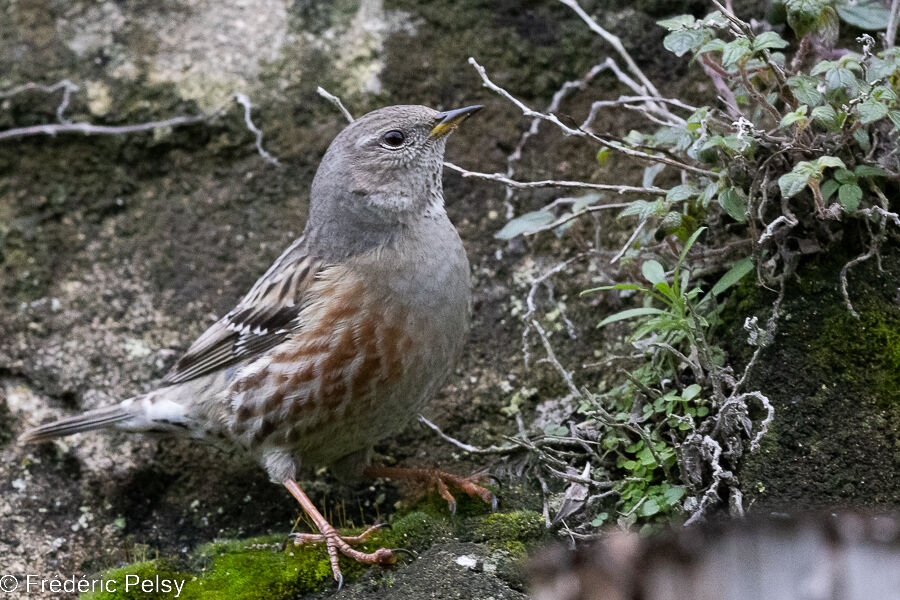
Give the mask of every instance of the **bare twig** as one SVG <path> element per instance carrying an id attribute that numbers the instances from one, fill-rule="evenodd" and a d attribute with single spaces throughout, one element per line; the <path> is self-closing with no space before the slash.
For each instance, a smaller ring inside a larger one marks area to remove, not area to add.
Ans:
<path id="1" fill-rule="evenodd" d="M 595 206 L 590 206 L 582 209 L 578 212 L 565 215 L 557 219 L 551 223 L 540 228 L 528 232 L 522 235 L 529 237 L 545 231 L 550 231 L 568 222 L 588 214 L 604 210 L 630 207 L 630 203 L 612 203 Z"/>
<path id="2" fill-rule="evenodd" d="M 599 73 L 606 68 L 606 62 L 594 66 L 580 79 L 565 82 L 554 94 L 545 112 L 555 112 L 559 110 L 562 101 L 568 93 L 574 90 L 584 89 L 591 80 Z M 513 152 L 507 156 L 507 177 L 512 178 L 515 173 L 515 164 L 521 159 L 523 151 L 529 138 L 538 133 L 541 119 L 534 118 L 530 126 L 522 135 Z M 513 187 L 508 187 L 506 197 L 508 202 L 511 198 Z"/>
<path id="3" fill-rule="evenodd" d="M 485 448 L 480 448 L 460 441 L 444 433 L 439 427 L 419 413 L 418 420 L 436 432 L 441 438 L 468 453 L 484 455 L 499 455 L 511 453 L 518 449 L 514 446 L 492 446 Z"/>
<path id="4" fill-rule="evenodd" d="M 251 115 L 252 105 L 248 97 L 242 93 L 235 93 L 235 99 L 244 109 L 244 119 L 246 127 L 256 136 L 255 143 L 259 155 L 265 160 L 271 164 L 276 166 L 280 166 L 279 161 L 262 147 L 263 132 L 252 122 Z"/>
<path id="5" fill-rule="evenodd" d="M 900 0 L 892 0 L 891 5 L 889 18 L 884 38 L 885 48 L 889 49 L 893 47 L 895 43 L 898 26 L 898 21 L 900 21 Z"/>
<path id="6" fill-rule="evenodd" d="M 709 436 L 704 436 L 700 442 L 700 453 L 707 461 L 712 470 L 712 482 L 699 499 L 690 517 L 685 521 L 684 526 L 689 526 L 701 520 L 709 508 L 720 500 L 718 489 L 722 483 L 736 483 L 734 475 L 722 467 L 720 461 L 722 450 L 721 445 Z"/>
<path id="7" fill-rule="evenodd" d="M 68 79 L 49 86 L 33 83 L 28 83 L 4 92 L 0 92 L 0 98 L 7 98 L 28 90 L 35 89 L 49 93 L 63 88 L 63 96 L 56 110 L 59 124 L 45 124 L 16 128 L 0 131 L 0 141 L 38 135 L 47 135 L 54 137 L 59 134 L 78 133 L 86 135 L 124 135 L 165 128 L 170 128 L 208 121 L 220 112 L 221 108 L 210 115 L 205 114 L 173 117 L 168 119 L 127 125 L 110 126 L 81 122 L 73 123 L 64 119 L 63 114 L 69 103 L 71 93 L 80 89 Z M 236 93 L 233 98 L 244 107 L 244 119 L 246 127 L 256 136 L 256 148 L 263 158 L 274 165 L 278 165 L 278 160 L 265 150 L 262 145 L 262 131 L 257 128 L 250 118 L 252 105 L 248 97 L 241 93 Z"/>
<path id="8" fill-rule="evenodd" d="M 700 55 L 699 63 L 704 71 L 713 83 L 726 109 L 727 114 L 734 119 L 740 118 L 743 114 L 738 106 L 736 98 L 733 92 L 716 69 L 712 65 L 706 54 Z"/>
<path id="9" fill-rule="evenodd" d="M 743 401 L 749 398 L 754 398 L 761 403 L 767 413 L 763 420 L 759 424 L 759 428 L 756 434 L 750 443 L 750 451 L 758 450 L 760 441 L 768 431 L 768 427 L 774 419 L 774 409 L 768 398 L 759 391 L 753 391 L 739 395 L 736 399 Z"/>
<path id="10" fill-rule="evenodd" d="M 0 99 L 9 98 L 26 91 L 31 90 L 38 90 L 49 94 L 61 89 L 64 91 L 59 105 L 56 110 L 57 121 L 64 124 L 70 122 L 62 116 L 70 101 L 71 94 L 80 88 L 68 79 L 64 79 L 49 86 L 33 82 L 29 82 L 11 89 L 4 92 L 0 92 Z"/>
<path id="11" fill-rule="evenodd" d="M 331 94 L 319 85 L 316 90 L 318 94 L 329 101 L 336 106 L 350 124 L 354 121 L 354 118 L 347 108 L 346 108 L 338 97 Z"/>
<path id="12" fill-rule="evenodd" d="M 591 139 L 600 144 L 613 150 L 639 160 L 665 164 L 706 177 L 714 178 L 719 176 L 714 172 L 687 164 L 659 154 L 651 154 L 629 148 L 620 143 L 605 139 L 589 131 L 579 128 L 573 128 L 563 123 L 556 115 L 535 111 L 513 96 L 508 91 L 494 83 L 487 75 L 485 68 L 478 63 L 474 58 L 470 57 L 468 61 L 476 70 L 481 77 L 484 85 L 516 106 L 526 117 L 537 118 L 553 123 L 566 135 Z M 658 95 L 654 90 L 653 94 Z"/>
<path id="13" fill-rule="evenodd" d="M 648 220 L 645 219 L 640 222 L 624 245 L 618 253 L 610 260 L 610 264 L 616 263 L 625 253 L 637 237 L 642 229 L 646 224 Z"/>
<path id="14" fill-rule="evenodd" d="M 615 100 L 597 101 L 593 102 L 588 116 L 579 128 L 584 129 L 588 129 L 595 119 L 597 114 L 601 108 L 624 106 L 628 108 L 638 108 L 629 106 L 637 102 L 646 102 L 651 101 L 670 104 L 687 110 L 696 111 L 697 108 L 686 104 L 676 99 L 658 97 L 654 96 L 639 95 L 637 96 L 621 96 Z"/>
<path id="15" fill-rule="evenodd" d="M 209 118 L 205 115 L 198 115 L 194 116 L 181 116 L 159 121 L 153 121 L 131 125 L 111 126 L 96 125 L 84 122 L 37 125 L 0 131 L 0 140 L 13 139 L 37 135 L 47 135 L 54 137 L 59 134 L 74 133 L 81 133 L 85 135 L 120 135 L 146 131 L 160 128 L 181 126 L 205 121 Z"/>
<path id="16" fill-rule="evenodd" d="M 528 369 L 530 361 L 530 356 L 528 339 L 532 326 L 533 316 L 536 311 L 535 296 L 540 285 L 554 275 L 560 272 L 577 260 L 584 258 L 587 254 L 580 254 L 558 264 L 538 277 L 532 280 L 530 289 L 526 297 L 526 303 L 528 310 L 523 317 L 525 324 L 522 335 L 522 340 L 524 364 Z"/>
<path id="17" fill-rule="evenodd" d="M 530 321 L 533 328 L 538 332 L 546 352 L 548 361 L 553 365 L 561 376 L 572 393 L 579 398 L 583 397 L 581 392 L 575 385 L 570 372 L 565 369 L 556 357 L 546 333 L 535 318 Z"/>
<path id="18" fill-rule="evenodd" d="M 632 73 L 641 83 L 649 95 L 660 96 L 659 92 L 654 85 L 641 70 L 624 47 L 619 38 L 600 26 L 594 19 L 587 14 L 575 0 L 559 0 L 564 4 L 570 8 L 587 24 L 590 29 L 596 33 L 612 46 L 624 61 L 627 67 Z"/>
<path id="19" fill-rule="evenodd" d="M 840 275 L 841 289 L 845 305 L 849 312 L 855 318 L 859 320 L 860 316 L 854 309 L 849 296 L 847 276 L 849 269 L 871 258 L 875 255 L 875 244 L 874 242 L 867 252 L 851 260 L 845 264 L 841 270 Z"/>
<path id="20" fill-rule="evenodd" d="M 590 183 L 577 181 L 553 180 L 531 181 L 517 181 L 499 173 L 486 173 L 470 171 L 453 163 L 445 162 L 444 166 L 459 173 L 465 178 L 474 178 L 499 182 L 511 188 L 521 189 L 536 188 L 557 188 L 588 189 L 615 192 L 621 194 L 631 193 L 638 194 L 646 194 L 662 196 L 666 195 L 666 190 L 659 188 Z"/>

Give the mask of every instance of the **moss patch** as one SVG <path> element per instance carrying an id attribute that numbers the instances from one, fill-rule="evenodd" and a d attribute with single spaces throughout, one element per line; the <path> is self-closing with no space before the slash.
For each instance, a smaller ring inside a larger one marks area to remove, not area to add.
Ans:
<path id="1" fill-rule="evenodd" d="M 861 388 L 874 393 L 880 405 L 885 408 L 900 402 L 900 311 L 896 305 L 886 305 L 873 299 L 867 299 L 855 305 L 860 318 L 856 319 L 842 306 L 833 306 L 826 311 L 821 332 L 814 344 L 811 358 L 823 371 L 830 370 L 846 385 Z"/>
<path id="2" fill-rule="evenodd" d="M 739 473 L 746 497 L 758 507 L 793 510 L 836 505 L 852 507 L 895 507 L 900 500 L 900 349 L 900 303 L 896 300 L 900 279 L 899 250 L 895 247 L 884 250 L 884 272 L 879 271 L 873 259 L 852 269 L 849 278 L 851 297 L 860 318 L 856 319 L 847 311 L 840 293 L 839 272 L 848 257 L 833 255 L 806 264 L 787 290 L 783 314 L 774 343 L 764 352 L 749 385 L 769 396 L 777 413 L 759 451 L 746 456 Z M 761 294 L 758 306 L 746 314 L 764 314 L 765 294 Z M 742 340 L 747 336 L 735 328 L 735 339 Z"/>
<path id="3" fill-rule="evenodd" d="M 328 588 L 333 585 L 330 563 L 324 545 L 295 545 L 285 542 L 285 536 L 275 535 L 239 540 L 218 541 L 200 546 L 187 561 L 178 562 L 166 559 L 138 562 L 101 573 L 103 579 L 116 581 L 116 593 L 83 594 L 80 600 L 152 600 L 172 596 L 145 594 L 133 586 L 125 591 L 126 576 L 135 575 L 142 579 L 166 578 L 185 582 L 180 598 L 191 600 L 223 600 L 237 598 L 244 600 L 280 600 Z M 435 510 L 442 500 L 432 493 L 410 512 L 393 517 L 390 528 L 376 532 L 365 544 L 356 547 L 361 551 L 370 552 L 380 547 L 402 548 L 421 552 L 438 541 L 456 540 L 484 543 L 491 547 L 508 552 L 515 563 L 524 558 L 528 550 L 544 539 L 543 518 L 539 513 L 525 510 L 503 513 L 450 517 L 444 504 L 443 515 Z M 346 581 L 358 579 L 371 568 L 341 557 L 341 567 Z M 347 535 L 359 533 L 360 529 L 341 531 Z"/>

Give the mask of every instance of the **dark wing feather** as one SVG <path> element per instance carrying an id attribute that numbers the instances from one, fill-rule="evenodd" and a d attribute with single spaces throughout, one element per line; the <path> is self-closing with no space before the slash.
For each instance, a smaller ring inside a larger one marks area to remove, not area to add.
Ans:
<path id="1" fill-rule="evenodd" d="M 262 353 L 280 343 L 291 331 L 302 306 L 304 293 L 323 267 L 322 262 L 304 252 L 303 238 L 299 238 L 290 246 L 258 281 L 238 305 L 201 335 L 165 376 L 161 383 L 168 385 L 184 382 L 227 367 L 258 354 Z"/>

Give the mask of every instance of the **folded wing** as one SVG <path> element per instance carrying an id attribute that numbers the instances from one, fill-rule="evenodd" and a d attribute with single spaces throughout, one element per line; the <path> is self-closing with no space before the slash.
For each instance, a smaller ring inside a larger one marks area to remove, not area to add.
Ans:
<path id="1" fill-rule="evenodd" d="M 324 266 L 322 262 L 305 251 L 304 238 L 301 237 L 292 244 L 257 282 L 237 306 L 202 334 L 164 377 L 163 385 L 178 384 L 223 369 L 264 352 L 281 342 L 298 326 L 297 317 L 302 307 L 306 291 Z"/>

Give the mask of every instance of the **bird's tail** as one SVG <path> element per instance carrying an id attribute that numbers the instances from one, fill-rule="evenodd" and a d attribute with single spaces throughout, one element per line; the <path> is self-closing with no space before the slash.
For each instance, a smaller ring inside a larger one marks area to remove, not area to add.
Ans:
<path id="1" fill-rule="evenodd" d="M 129 431 L 167 431 L 184 430 L 186 426 L 185 410 L 182 405 L 168 400 L 160 395 L 152 393 L 128 399 L 116 405 L 96 409 L 39 426 L 24 432 L 18 440 L 22 443 L 41 443 L 55 438 L 112 426 Z"/>
<path id="2" fill-rule="evenodd" d="M 36 427 L 25 432 L 20 438 L 21 443 L 38 443 L 47 441 L 57 437 L 67 436 L 75 433 L 103 428 L 128 419 L 133 416 L 133 410 L 121 404 L 97 409 Z"/>

